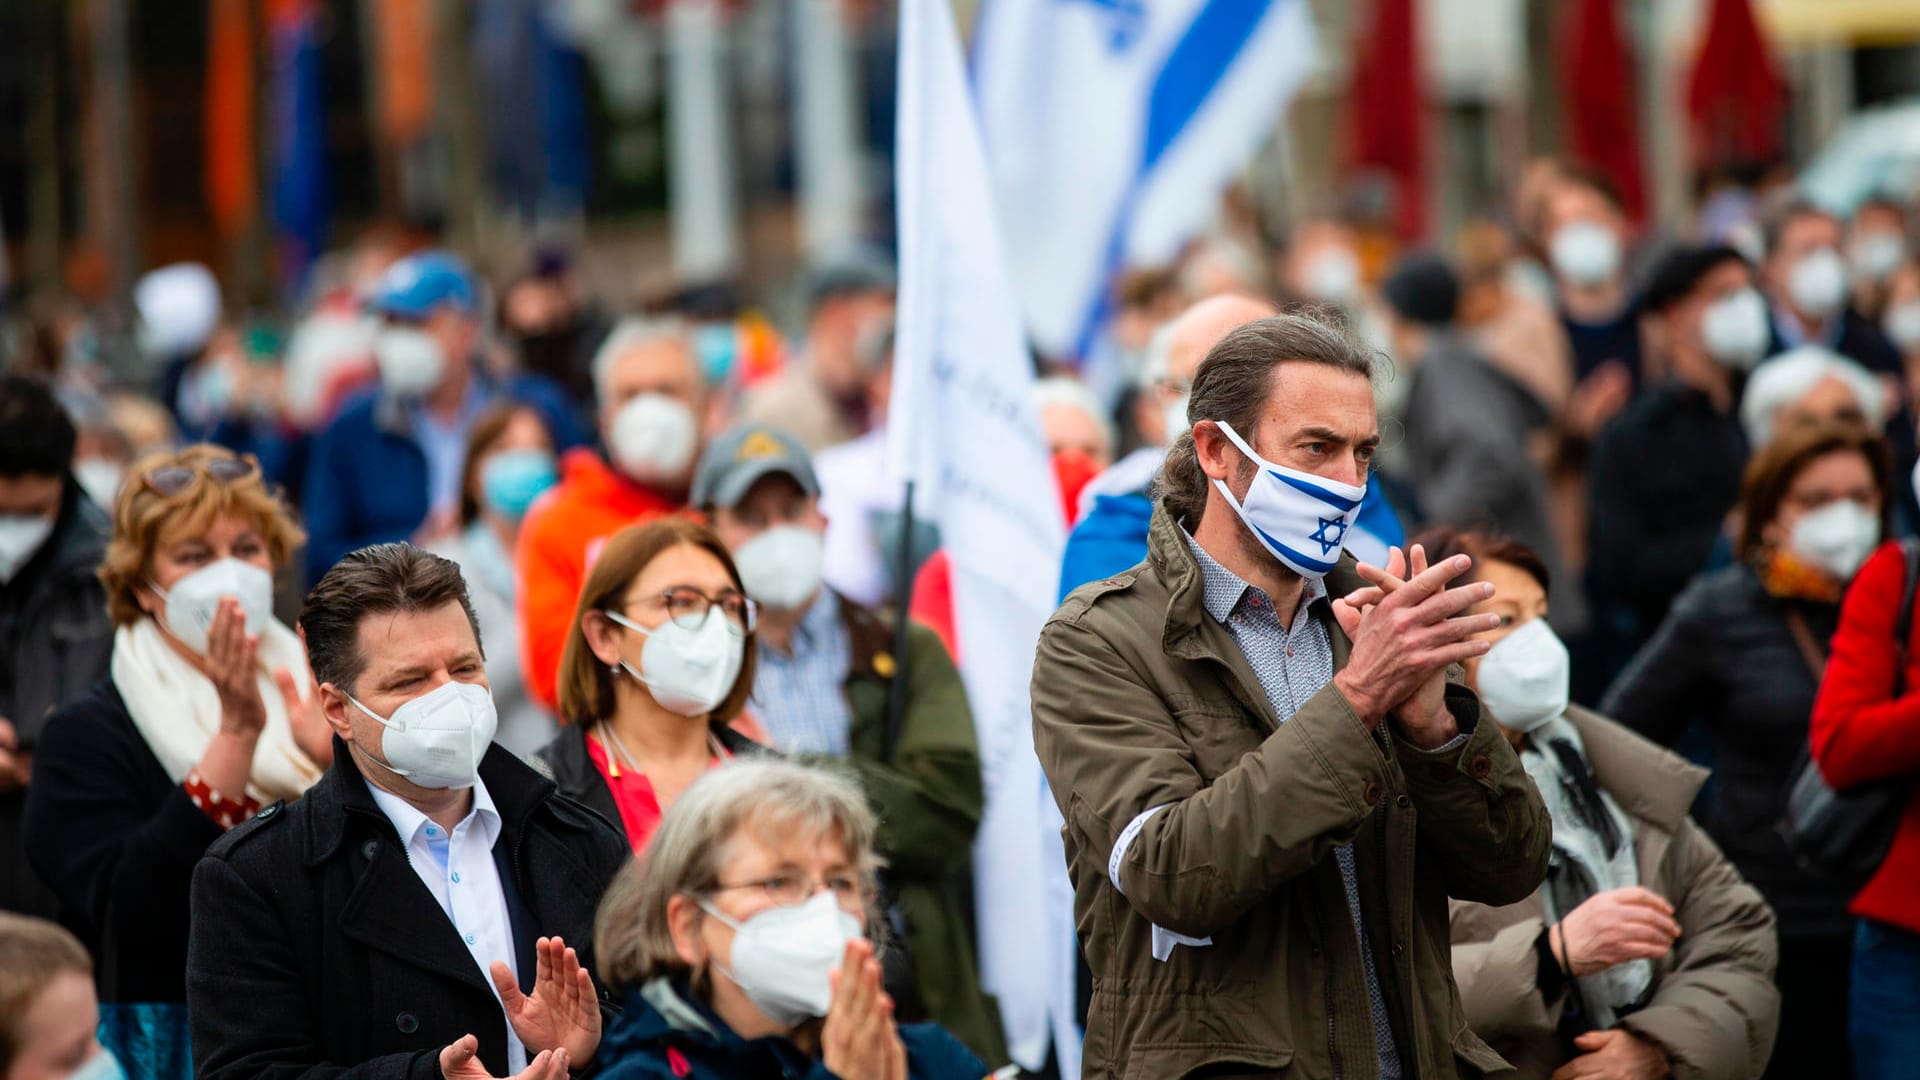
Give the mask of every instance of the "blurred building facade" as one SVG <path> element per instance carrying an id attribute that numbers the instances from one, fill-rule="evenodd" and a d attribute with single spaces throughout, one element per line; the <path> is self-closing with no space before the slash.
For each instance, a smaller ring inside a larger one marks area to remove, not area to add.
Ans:
<path id="1" fill-rule="evenodd" d="M 213 264 L 242 299 L 284 305 L 312 246 L 336 244 L 378 221 L 413 225 L 503 262 L 544 238 L 578 243 L 618 293 L 666 280 L 777 280 L 809 254 L 890 235 L 894 14 L 884 0 L 18 0 L 0 7 L 0 224 L 11 282 L 120 296 L 138 269 L 189 257 Z M 1467 218 L 1496 208 L 1527 157 L 1568 148 L 1569 61 L 1621 69 L 1613 121 L 1636 140 L 1646 219 L 1672 223 L 1689 205 L 1699 156 L 1688 140 L 1686 94 L 1714 0 L 1310 0 L 1320 38 L 1318 71 L 1247 178 L 1260 215 L 1278 223 L 1308 214 L 1391 215 L 1428 237 L 1446 238 Z M 1858 107 L 1920 94 L 1920 5 L 1907 0 L 1751 0 L 1787 92 L 1780 148 L 1803 156 Z M 1368 178 L 1354 151 L 1364 122 L 1408 123 L 1418 145 L 1402 169 L 1413 194 Z M 1619 39 L 1598 52 L 1573 20 L 1605 16 Z M 1400 49 L 1380 49 L 1379 34 L 1407 36 Z"/>

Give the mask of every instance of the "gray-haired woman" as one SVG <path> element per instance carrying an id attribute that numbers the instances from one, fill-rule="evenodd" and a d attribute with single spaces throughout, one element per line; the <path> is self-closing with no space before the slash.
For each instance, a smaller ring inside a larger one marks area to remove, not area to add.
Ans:
<path id="1" fill-rule="evenodd" d="M 740 760 L 699 776 L 671 805 L 641 858 L 617 876 L 599 908 L 595 931 L 601 980 L 624 995 L 624 1014 L 603 1037 L 599 1055 L 604 1080 L 786 1076 L 846 1080 L 978 1080 L 987 1067 L 937 1025 L 896 1025 L 875 952 L 873 816 L 857 786 L 835 774 L 783 761 Z"/>

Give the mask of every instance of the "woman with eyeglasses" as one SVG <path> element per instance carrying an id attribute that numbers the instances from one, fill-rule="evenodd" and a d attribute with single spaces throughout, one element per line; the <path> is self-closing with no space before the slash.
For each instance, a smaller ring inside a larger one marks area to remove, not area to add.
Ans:
<path id="1" fill-rule="evenodd" d="M 593 808 L 623 827 L 636 852 L 644 849 L 666 809 L 691 782 L 712 767 L 763 748 L 735 728 L 753 684 L 755 608 L 723 543 L 705 525 L 675 517 L 628 528 L 611 538 L 595 560 L 580 597 L 559 673 L 559 703 L 565 728 L 540 754 L 561 792 Z"/>
<path id="2" fill-rule="evenodd" d="M 598 1055 L 603 1080 L 726 1080 L 768 1077 L 836 1078 L 848 1080 L 979 1080 L 987 1066 L 946 1031 L 932 1024 L 899 1025 L 882 983 L 876 889 L 875 818 L 854 783 L 834 773 L 768 758 L 725 765 L 696 779 L 667 812 L 645 854 L 617 875 L 600 904 L 594 931 L 600 980 L 622 997 L 623 1013 L 604 1034 Z"/>
<path id="3" fill-rule="evenodd" d="M 306 654 L 299 636 L 272 617 L 273 575 L 303 540 L 301 531 L 263 480 L 255 460 L 202 444 L 149 457 L 136 466 L 116 499 L 113 533 L 99 571 L 115 631 L 108 677 L 51 715 L 38 745 L 25 813 L 25 847 L 30 864 L 61 900 L 68 924 L 79 931 L 96 959 L 108 1028 L 122 1015 L 114 1006 L 158 1006 L 140 1024 L 178 1008 L 183 1020 L 191 874 L 202 853 L 223 834 L 275 801 L 297 798 L 331 763 L 331 735 L 312 695 Z M 172 1075 L 162 1064 L 127 1061 L 140 1075 Z"/>

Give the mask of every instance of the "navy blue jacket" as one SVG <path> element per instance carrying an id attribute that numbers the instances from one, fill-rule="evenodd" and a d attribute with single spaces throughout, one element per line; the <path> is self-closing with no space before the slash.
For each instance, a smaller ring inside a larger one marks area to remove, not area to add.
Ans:
<path id="1" fill-rule="evenodd" d="M 367 545 L 409 539 L 430 514 L 426 455 L 413 435 L 406 407 L 374 386 L 349 399 L 332 422 L 314 440 L 307 464 L 304 502 L 309 539 L 306 554 L 308 581 L 317 581 L 342 555 Z M 560 453 L 587 441 L 564 390 L 543 375 L 516 372 L 496 387 L 482 379 L 481 389 L 490 398 L 505 398 L 528 405 L 541 415 Z"/>
<path id="2" fill-rule="evenodd" d="M 802 1053 L 784 1038 L 742 1039 L 705 1005 L 677 985 L 660 978 L 624 994 L 621 1014 L 605 1032 L 596 1059 L 601 1066 L 601 1080 L 836 1080 L 822 1062 Z M 948 1032 L 934 1024 L 909 1024 L 897 1029 L 906 1050 L 909 1080 L 983 1080 L 988 1068 Z"/>

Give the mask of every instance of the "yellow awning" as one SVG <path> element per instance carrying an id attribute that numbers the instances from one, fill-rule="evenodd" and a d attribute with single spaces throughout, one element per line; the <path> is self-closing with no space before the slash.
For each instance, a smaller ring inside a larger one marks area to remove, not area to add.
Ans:
<path id="1" fill-rule="evenodd" d="M 1756 0 L 1756 9 L 1764 28 L 1775 42 L 1784 46 L 1841 43 L 1867 45 L 1896 44 L 1920 41 L 1920 0 Z"/>

